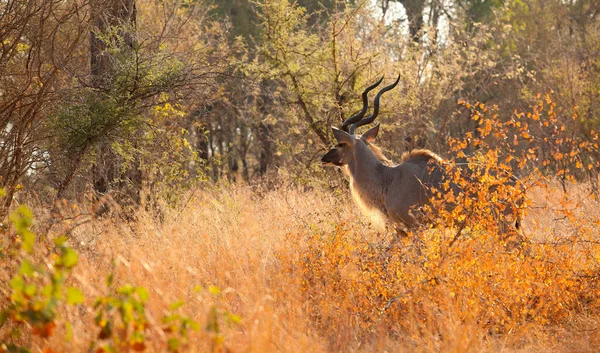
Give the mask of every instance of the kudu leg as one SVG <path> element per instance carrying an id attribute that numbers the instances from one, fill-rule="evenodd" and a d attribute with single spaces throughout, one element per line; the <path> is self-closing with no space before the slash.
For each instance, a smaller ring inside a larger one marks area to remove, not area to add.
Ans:
<path id="1" fill-rule="evenodd" d="M 405 255 L 405 261 L 415 261 L 421 257 L 421 247 L 424 245 L 420 236 L 421 232 L 419 232 L 417 228 L 410 228 L 403 224 L 397 224 L 391 228 L 391 232 L 393 238 L 386 248 L 387 251 L 391 251 L 396 247 L 404 246 L 402 250 Z M 406 246 L 410 244 L 407 248 Z"/>
<path id="2" fill-rule="evenodd" d="M 507 207 L 502 214 L 498 214 L 499 227 L 500 235 L 500 239 L 505 245 L 506 250 L 510 252 L 515 251 L 527 251 L 528 238 L 523 234 L 522 223 L 522 213 L 515 207 Z"/>

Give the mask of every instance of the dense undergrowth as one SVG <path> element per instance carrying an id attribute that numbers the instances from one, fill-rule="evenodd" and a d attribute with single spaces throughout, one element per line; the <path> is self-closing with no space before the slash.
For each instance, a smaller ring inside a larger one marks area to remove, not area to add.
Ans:
<path id="1" fill-rule="evenodd" d="M 13 351 L 10 344 L 38 351 L 112 351 L 166 351 L 170 346 L 173 351 L 368 351 L 379 349 L 496 351 L 501 345 L 510 350 L 593 350 L 600 337 L 595 330 L 598 317 L 598 263 L 600 259 L 598 205 L 588 197 L 586 185 L 568 186 L 569 198 L 580 205 L 571 210 L 575 224 L 563 218 L 557 196 L 563 193 L 557 186 L 549 191 L 537 189 L 532 192 L 532 208 L 525 220 L 524 231 L 532 240 L 512 250 L 493 234 L 465 227 L 459 240 L 448 246 L 456 234 L 456 229 L 427 229 L 418 244 L 409 238 L 390 247 L 394 239 L 389 233 L 375 231 L 357 214 L 349 199 L 320 191 L 304 192 L 292 188 L 274 191 L 258 196 L 249 186 L 199 193 L 181 213 L 172 213 L 162 225 L 141 212 L 135 224 L 121 224 L 107 220 L 96 220 L 77 227 L 66 242 L 52 231 L 45 240 L 40 236 L 31 253 L 21 249 L 10 261 L 4 247 L 2 272 L 3 280 L 3 326 L 0 332 L 6 351 Z"/>

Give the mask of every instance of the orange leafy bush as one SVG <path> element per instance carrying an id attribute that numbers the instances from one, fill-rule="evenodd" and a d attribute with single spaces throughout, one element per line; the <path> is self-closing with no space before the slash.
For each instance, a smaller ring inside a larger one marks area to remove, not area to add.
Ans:
<path id="1" fill-rule="evenodd" d="M 600 238 L 597 231 L 600 215 L 583 213 L 572 195 L 564 194 L 557 198 L 556 207 L 540 206 L 537 194 L 554 189 L 539 163 L 554 158 L 550 163 L 559 168 L 561 180 L 571 181 L 583 175 L 584 165 L 592 163 L 594 143 L 561 137 L 564 127 L 557 127 L 551 99 L 550 94 L 529 114 L 516 113 L 504 121 L 483 104 L 466 104 L 478 126 L 476 133 L 448 141 L 457 158 L 446 162 L 447 180 L 439 190 L 431 190 L 431 202 L 419 211 L 427 222 L 408 238 L 397 241 L 366 238 L 352 231 L 351 224 L 342 224 L 330 231 L 318 230 L 292 233 L 293 249 L 301 249 L 296 255 L 285 253 L 280 257 L 293 259 L 286 268 L 289 278 L 297 278 L 304 294 L 308 311 L 319 327 L 330 335 L 346 331 L 349 336 L 376 337 L 379 332 L 392 332 L 401 337 L 421 337 L 424 330 L 442 338 L 446 328 L 436 322 L 442 317 L 474 325 L 484 333 L 498 335 L 526 331 L 535 327 L 561 324 L 581 313 L 599 309 Z M 559 234 L 544 234 L 539 224 L 529 224 L 523 231 L 512 226 L 529 207 L 533 213 L 541 210 L 562 223 Z M 532 144 L 534 137 L 545 134 L 562 143 Z M 559 154 L 570 157 L 556 159 Z"/>

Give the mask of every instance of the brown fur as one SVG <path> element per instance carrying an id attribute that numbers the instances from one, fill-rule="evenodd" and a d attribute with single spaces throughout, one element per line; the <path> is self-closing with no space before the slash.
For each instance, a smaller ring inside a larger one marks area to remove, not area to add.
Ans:
<path id="1" fill-rule="evenodd" d="M 416 149 L 409 152 L 404 152 L 401 157 L 400 162 L 401 163 L 407 160 L 417 158 L 422 158 L 427 160 L 434 159 L 439 162 L 443 160 L 440 156 L 433 152 L 429 150 L 423 149 Z M 370 149 L 383 164 L 388 166 L 392 166 L 397 165 L 385 156 L 381 148 L 372 143 L 367 143 Z"/>
<path id="2" fill-rule="evenodd" d="M 385 156 L 382 151 L 380 147 L 377 146 L 372 143 L 367 142 L 367 144 L 371 150 L 382 163 L 387 166 L 393 166 L 396 164 Z"/>
<path id="3" fill-rule="evenodd" d="M 409 159 L 421 158 L 426 160 L 433 159 L 440 162 L 443 161 L 441 157 L 435 153 L 429 150 L 423 149 L 416 149 L 409 152 L 404 152 L 401 157 L 401 162 L 403 162 Z"/>

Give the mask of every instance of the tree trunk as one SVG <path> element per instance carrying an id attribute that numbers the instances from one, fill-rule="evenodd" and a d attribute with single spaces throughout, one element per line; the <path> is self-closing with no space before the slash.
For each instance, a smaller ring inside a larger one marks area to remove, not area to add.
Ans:
<path id="1" fill-rule="evenodd" d="M 112 84 L 112 77 L 113 69 L 110 54 L 106 53 L 107 46 L 105 42 L 98 37 L 106 33 L 113 26 L 121 26 L 118 35 L 121 36 L 126 47 L 132 48 L 136 43 L 134 31 L 136 27 L 136 11 L 135 0 L 93 0 L 91 4 L 93 16 L 92 17 L 93 30 L 90 34 L 90 66 L 93 87 L 98 89 L 107 88 Z"/>
<path id="2" fill-rule="evenodd" d="M 424 4 L 425 6 L 424 0 L 397 0 L 402 4 L 405 9 L 409 24 L 409 31 L 411 39 L 416 43 L 420 43 L 421 39 L 420 36 L 424 23 L 423 16 Z"/>
<path id="3" fill-rule="evenodd" d="M 206 135 L 207 129 L 203 124 L 196 127 L 196 149 L 198 156 L 200 160 L 206 163 L 209 158 L 209 145 L 208 136 Z"/>
<path id="4" fill-rule="evenodd" d="M 265 176 L 269 168 L 273 163 L 273 152 L 274 148 L 271 133 L 271 131 L 265 122 L 260 122 L 258 129 L 258 138 L 260 142 L 261 147 L 259 161 L 259 176 Z"/>
<path id="5" fill-rule="evenodd" d="M 409 23 L 409 30 L 411 38 L 414 42 L 419 43 L 421 31 L 424 23 L 423 18 L 423 14 L 424 4 L 423 0 L 404 0 L 403 4 L 406 10 L 407 15 Z"/>
<path id="6" fill-rule="evenodd" d="M 125 51 L 134 49 L 136 42 L 135 36 L 136 20 L 136 13 L 135 0 L 96 0 L 92 3 L 93 19 L 93 28 L 90 40 L 90 69 L 92 80 L 92 86 L 98 90 L 99 94 L 110 92 L 113 88 L 115 76 L 114 58 L 107 52 L 108 44 L 113 45 L 122 41 L 124 48 L 119 48 Z M 141 162 L 138 156 L 134 156 L 134 162 L 124 172 L 120 173 L 121 167 L 121 157 L 111 149 L 111 142 L 108 137 L 96 148 L 96 161 L 93 167 L 93 182 L 94 190 L 100 194 L 106 194 L 114 188 L 119 180 L 125 194 L 137 205 L 140 201 L 140 191 L 142 184 Z M 114 26 L 118 26 L 117 36 L 121 38 L 106 38 L 106 34 Z"/>
<path id="7" fill-rule="evenodd" d="M 274 146 L 272 131 L 268 124 L 263 118 L 268 116 L 269 107 L 273 104 L 271 96 L 266 91 L 269 89 L 267 81 L 262 81 L 262 91 L 258 103 L 259 104 L 258 109 L 260 114 L 263 119 L 259 122 L 257 136 L 260 145 L 259 164 L 259 168 L 258 173 L 260 177 L 265 176 L 270 166 L 273 166 Z"/>

